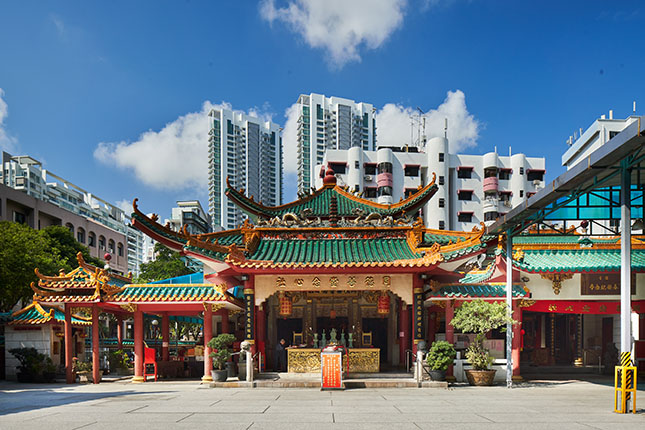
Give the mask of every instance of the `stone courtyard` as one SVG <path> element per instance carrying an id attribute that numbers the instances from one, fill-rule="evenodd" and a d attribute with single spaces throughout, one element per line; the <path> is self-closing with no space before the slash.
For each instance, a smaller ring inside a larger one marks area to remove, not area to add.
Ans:
<path id="1" fill-rule="evenodd" d="M 645 429 L 645 404 L 638 403 L 638 414 L 621 415 L 613 413 L 612 386 L 607 379 L 596 382 L 564 381 L 540 381 L 521 384 L 510 390 L 502 386 L 488 387 L 457 386 L 446 389 L 401 388 L 397 389 L 360 389 L 322 392 L 318 389 L 212 388 L 192 382 L 166 382 L 139 384 L 119 381 L 95 385 L 34 385 L 0 382 L 0 429 L 49 429 L 168 429 L 172 428 L 261 429 L 285 428 L 300 429 L 354 428 L 377 429 L 415 428 L 420 429 L 448 428 L 469 429 Z M 639 402 L 645 402 L 645 391 L 639 390 L 638 395 Z"/>

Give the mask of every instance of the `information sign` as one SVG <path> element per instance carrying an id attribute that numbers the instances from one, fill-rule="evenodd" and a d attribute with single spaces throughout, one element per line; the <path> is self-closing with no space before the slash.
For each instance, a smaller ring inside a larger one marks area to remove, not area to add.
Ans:
<path id="1" fill-rule="evenodd" d="M 330 389 L 343 389 L 342 382 L 342 352 L 338 351 L 332 352 L 321 352 L 321 390 Z"/>

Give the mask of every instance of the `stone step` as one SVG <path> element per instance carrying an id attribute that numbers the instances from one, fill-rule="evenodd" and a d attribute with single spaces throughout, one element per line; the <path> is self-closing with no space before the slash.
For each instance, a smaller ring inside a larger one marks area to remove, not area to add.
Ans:
<path id="1" fill-rule="evenodd" d="M 273 380 L 267 379 L 259 379 L 252 382 L 240 381 L 215 382 L 208 384 L 212 388 L 313 388 L 320 389 L 321 385 L 320 379 L 313 379 L 309 378 L 297 379 L 277 379 Z M 372 378 L 366 378 L 362 379 L 347 379 L 342 382 L 346 389 L 370 388 L 419 388 L 417 382 L 410 378 L 384 378 L 380 379 Z M 448 382 L 424 381 L 421 384 L 421 388 L 448 388 Z"/>

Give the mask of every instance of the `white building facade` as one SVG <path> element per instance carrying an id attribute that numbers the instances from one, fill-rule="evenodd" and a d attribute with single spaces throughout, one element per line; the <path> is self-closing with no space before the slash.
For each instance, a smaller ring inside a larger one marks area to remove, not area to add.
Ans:
<path id="1" fill-rule="evenodd" d="M 312 93 L 308 95 L 300 95 L 297 103 L 299 111 L 297 134 L 298 150 L 298 191 L 302 192 L 310 189 L 315 183 L 314 166 L 321 164 L 326 150 L 345 150 L 356 147 L 368 151 L 374 151 L 376 146 L 375 108 L 370 104 L 337 97 L 325 97 L 324 95 Z"/>
<path id="2" fill-rule="evenodd" d="M 232 187 L 245 189 L 247 195 L 254 196 L 255 200 L 269 206 L 281 205 L 282 199 L 282 146 L 281 129 L 277 124 L 249 116 L 243 113 L 224 109 L 213 109 L 209 114 L 210 131 L 209 138 L 209 213 L 212 229 L 216 231 L 222 228 L 231 229 L 243 222 L 245 215 L 225 195 L 227 177 Z"/>
<path id="3" fill-rule="evenodd" d="M 490 223 L 525 200 L 544 186 L 545 159 L 541 157 L 527 157 L 523 154 L 501 156 L 494 152 L 481 155 L 449 154 L 448 139 L 436 137 L 427 141 L 426 146 L 421 149 L 414 147 L 381 147 L 374 151 L 368 151 L 356 146 L 347 150 L 330 150 L 325 153 L 322 163 L 316 166 L 315 186 L 322 186 L 321 172 L 330 166 L 336 173 L 338 184 L 361 196 L 384 204 L 395 203 L 405 198 L 431 182 L 435 173 L 438 191 L 423 209 L 424 221 L 429 228 L 468 231 L 482 222 Z"/>

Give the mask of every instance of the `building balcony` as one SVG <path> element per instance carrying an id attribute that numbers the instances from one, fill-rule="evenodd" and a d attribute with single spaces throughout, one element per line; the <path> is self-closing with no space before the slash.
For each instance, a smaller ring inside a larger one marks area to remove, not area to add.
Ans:
<path id="1" fill-rule="evenodd" d="M 482 208 L 484 213 L 493 212 L 499 212 L 499 200 L 497 199 L 487 198 L 483 200 Z"/>
<path id="2" fill-rule="evenodd" d="M 499 184 L 498 178 L 496 177 L 488 177 L 483 179 L 483 189 L 484 193 L 497 192 Z"/>

